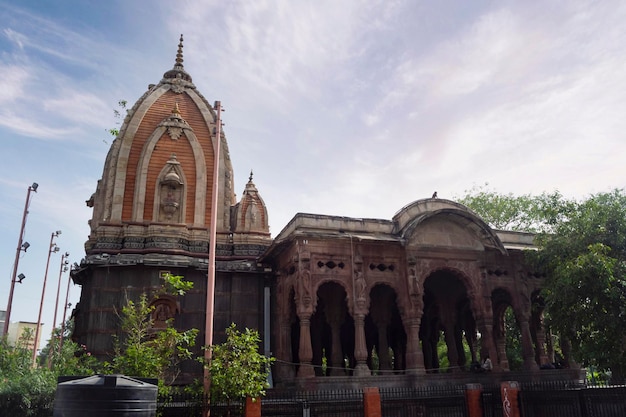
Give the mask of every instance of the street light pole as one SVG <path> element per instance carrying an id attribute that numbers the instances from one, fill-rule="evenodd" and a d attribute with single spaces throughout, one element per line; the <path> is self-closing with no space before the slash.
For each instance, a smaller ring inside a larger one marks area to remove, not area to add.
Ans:
<path id="1" fill-rule="evenodd" d="M 205 342 L 206 348 L 204 354 L 205 362 L 203 384 L 205 395 L 209 398 L 210 388 L 210 376 L 208 367 L 211 359 L 211 346 L 213 342 L 214 299 L 216 266 L 216 248 L 217 222 L 219 194 L 219 177 L 220 155 L 221 133 L 221 113 L 222 109 L 220 101 L 216 101 L 214 107 L 216 111 L 215 143 L 214 150 L 215 154 L 214 158 L 212 195 L 211 214 L 209 236 L 209 245 L 208 274 L 206 294 L 205 335 Z M 204 407 L 203 416 L 208 416 L 210 413 L 209 407 Z"/>
<path id="2" fill-rule="evenodd" d="M 56 325 L 57 315 L 61 286 L 62 274 L 68 270 L 68 266 L 69 262 L 67 259 L 69 256 L 69 252 L 64 252 L 66 253 L 62 254 L 60 265 L 57 291 L 55 305 L 54 316 L 52 325 L 50 349 L 47 362 L 50 369 L 52 362 L 51 362 L 54 350 L 54 336 Z"/>
<path id="3" fill-rule="evenodd" d="M 68 280 L 66 294 L 64 307 L 63 312 L 63 317 L 61 327 L 61 333 L 59 345 L 59 352 L 63 351 L 62 350 L 64 339 L 66 316 L 67 309 L 69 309 L 69 305 L 68 304 L 70 288 L 71 277 L 72 276 L 68 275 Z"/>
<path id="4" fill-rule="evenodd" d="M 31 191 L 37 192 L 38 184 L 34 182 L 31 186 L 28 187 L 27 196 L 22 218 L 22 221 L 16 252 L 13 271 L 12 273 L 10 290 L 3 331 L 3 336 L 7 336 L 9 327 L 12 303 L 20 255 L 21 250 L 27 251 L 26 250 L 28 246 L 23 247 L 23 238 L 27 215 L 30 203 Z"/>
<path id="5" fill-rule="evenodd" d="M 45 272 L 39 311 L 35 336 L 33 352 L 32 363 L 33 367 L 37 366 L 36 365 L 37 349 L 41 325 L 41 319 L 44 301 L 47 278 L 51 254 L 59 251 L 59 247 L 53 242 L 54 238 L 59 236 L 61 233 L 60 229 L 51 234 L 51 236 L 47 260 Z"/>

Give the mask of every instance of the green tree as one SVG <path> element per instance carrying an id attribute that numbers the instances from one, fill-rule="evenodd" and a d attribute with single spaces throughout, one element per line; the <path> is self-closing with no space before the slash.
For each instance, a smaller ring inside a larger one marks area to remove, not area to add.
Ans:
<path id="1" fill-rule="evenodd" d="M 537 232 L 536 242 L 540 250 L 527 252 L 528 262 L 546 273 L 543 292 L 546 308 L 546 322 L 552 330 L 567 342 L 571 341 L 574 358 L 584 365 L 611 372 L 614 380 L 623 381 L 626 371 L 626 271 L 626 196 L 623 190 L 595 194 L 581 201 L 567 200 L 558 192 L 537 196 L 525 195 L 517 197 L 511 194 L 502 195 L 485 187 L 472 188 L 460 200 L 494 228 Z"/>
<path id="2" fill-rule="evenodd" d="M 557 191 L 550 193 L 543 193 L 537 196 L 527 194 L 518 196 L 511 194 L 502 194 L 489 188 L 488 184 L 481 186 L 476 186 L 469 190 L 465 191 L 465 195 L 457 198 L 458 202 L 470 208 L 480 217 L 493 228 L 503 230 L 529 232 L 548 232 L 553 231 L 555 226 L 566 218 L 574 206 L 574 202 L 565 198 Z"/>
<path id="3" fill-rule="evenodd" d="M 193 358 L 191 349 L 195 344 L 195 340 L 198 333 L 198 329 L 192 329 L 180 331 L 173 327 L 173 319 L 167 320 L 165 329 L 154 329 L 154 321 L 151 316 L 155 306 L 151 305 L 147 294 L 143 293 L 137 301 L 129 300 L 122 309 L 120 316 L 120 325 L 123 337 L 114 339 L 114 355 L 111 361 L 104 364 L 105 370 L 111 373 L 119 373 L 135 377 L 158 378 L 161 392 L 167 391 L 166 387 L 172 384 L 180 373 L 179 365 L 182 361 Z M 169 291 L 178 295 L 183 295 L 187 289 L 191 289 L 191 283 L 183 280 L 180 276 L 168 275 L 164 277 L 164 283 L 162 288 L 157 294 Z"/>
<path id="4" fill-rule="evenodd" d="M 544 294 L 552 328 L 571 341 L 574 355 L 581 364 L 611 370 L 614 379 L 622 381 L 626 373 L 626 307 L 626 196 L 622 189 L 594 195 L 577 205 L 575 210 L 569 214 L 567 220 L 559 223 L 552 234 L 541 234 L 538 240 L 541 250 L 531 258 L 542 268 L 547 272 Z"/>
<path id="5" fill-rule="evenodd" d="M 0 338 L 0 402 L 3 415 L 33 417 L 46 416 L 51 415 L 52 405 L 56 383 L 56 375 L 46 368 L 32 368 L 32 349 L 28 346 L 34 338 L 32 330 L 27 329 L 20 338 L 15 346 L 10 346 L 6 338 Z"/>
<path id="6" fill-rule="evenodd" d="M 247 397 L 255 398 L 265 395 L 265 390 L 268 386 L 267 379 L 270 365 L 273 360 L 258 352 L 261 340 L 257 331 L 246 328 L 242 333 L 237 329 L 235 323 L 226 329 L 227 341 L 221 344 L 211 346 L 211 359 L 209 364 L 211 395 L 211 402 L 226 402 L 229 410 L 232 401 L 245 399 Z"/>

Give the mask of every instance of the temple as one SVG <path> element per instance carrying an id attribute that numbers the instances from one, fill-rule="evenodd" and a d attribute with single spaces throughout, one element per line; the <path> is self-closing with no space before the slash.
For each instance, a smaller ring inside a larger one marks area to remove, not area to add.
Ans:
<path id="1" fill-rule="evenodd" d="M 218 126 L 217 111 L 196 88 L 183 66 L 183 39 L 181 35 L 174 66 L 130 108 L 106 158 L 102 177 L 87 204 L 93 208 L 89 237 L 85 245 L 86 256 L 72 272 L 73 281 L 82 286 L 81 299 L 74 312 L 75 324 L 74 338 L 101 358 L 111 354 L 113 336 L 119 334 L 119 312 L 127 301 L 161 286 L 163 273 L 180 274 L 195 285 L 185 296 L 162 295 L 152 301 L 156 331 L 170 318 L 178 329 L 200 328 L 198 346 L 203 345 L 206 312 L 209 235 L 213 196 L 217 192 L 216 274 L 214 324 L 214 343 L 220 343 L 230 323 L 259 330 L 264 342 L 263 350 L 277 358 L 272 373 L 276 386 L 332 377 L 359 378 L 390 374 L 419 378 L 442 371 L 437 346 L 445 346 L 448 373 L 467 373 L 471 364 L 490 356 L 495 372 L 510 369 L 505 349 L 504 311 L 511 308 L 520 331 L 523 368 L 530 371 L 554 360 L 542 326 L 543 305 L 539 293 L 543 278 L 525 265 L 523 251 L 534 248 L 532 234 L 493 230 L 466 206 L 435 197 L 417 200 L 400 209 L 391 219 L 362 219 L 299 213 L 273 239 L 269 233 L 268 210 L 251 176 L 237 200 L 226 136 Z M 179 383 L 189 382 L 203 372 L 197 363 L 185 363 Z M 220 172 L 215 190 L 213 172 L 217 164 Z M 217 140 L 222 150 L 216 159 Z"/>

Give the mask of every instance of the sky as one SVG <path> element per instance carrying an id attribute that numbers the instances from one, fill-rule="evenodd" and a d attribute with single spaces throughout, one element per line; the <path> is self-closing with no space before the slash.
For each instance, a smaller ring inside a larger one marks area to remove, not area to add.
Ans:
<path id="1" fill-rule="evenodd" d="M 119 99 L 134 103 L 173 66 L 180 34 L 184 34 L 184 67 L 209 103 L 220 100 L 225 110 L 222 116 L 235 176 L 235 190 L 240 198 L 250 173 L 268 209 L 272 236 L 276 236 L 297 212 L 390 220 L 403 206 L 437 192 L 440 198 L 456 199 L 472 188 L 487 185 L 490 190 L 517 195 L 559 191 L 566 197 L 582 199 L 591 194 L 626 187 L 626 119 L 626 1 L 523 1 L 315 0 L 196 1 L 132 0 L 27 0 L 19 2 L 0 0 L 0 142 L 4 145 L 0 179 L 0 310 L 6 308 L 27 190 L 34 181 L 40 186 L 31 196 L 24 237 L 32 246 L 20 255 L 18 271 L 27 278 L 15 287 L 11 321 L 37 322 L 52 232 L 63 231 L 54 241 L 61 251 L 51 254 L 42 313 L 44 341 L 51 333 L 59 276 L 62 280 L 57 325 L 61 322 L 68 273 L 60 274 L 60 255 L 68 250 L 70 263 L 83 259 L 92 210 L 85 205 L 101 177 L 105 158 L 113 139 L 107 130 L 119 124 L 114 115 Z M 81 289 L 71 284 L 70 301 L 75 306 Z"/>

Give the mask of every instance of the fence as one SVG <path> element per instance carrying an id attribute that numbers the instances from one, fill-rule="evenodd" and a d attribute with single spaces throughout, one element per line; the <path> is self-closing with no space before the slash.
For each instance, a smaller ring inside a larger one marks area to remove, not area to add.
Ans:
<path id="1" fill-rule="evenodd" d="M 587 387 L 568 383 L 526 383 L 521 385 L 518 399 L 520 416 L 527 417 L 618 417 L 626 416 L 626 386 Z M 261 398 L 261 416 L 284 417 L 332 417 L 337 416 L 364 417 L 363 394 L 360 390 L 306 391 L 276 390 L 268 390 L 266 397 Z M 383 417 L 465 417 L 469 415 L 466 401 L 464 384 L 456 386 L 434 386 L 411 388 L 380 388 L 381 409 Z M 202 410 L 203 398 L 180 395 L 159 400 L 159 411 L 163 417 L 199 417 Z M 486 385 L 482 387 L 481 402 L 483 417 L 503 417 L 502 399 L 499 385 Z M 211 404 L 211 416 L 225 416 L 227 409 L 226 404 Z M 231 417 L 244 417 L 243 402 L 231 403 Z"/>

